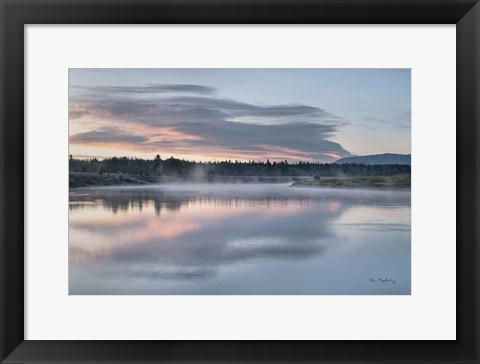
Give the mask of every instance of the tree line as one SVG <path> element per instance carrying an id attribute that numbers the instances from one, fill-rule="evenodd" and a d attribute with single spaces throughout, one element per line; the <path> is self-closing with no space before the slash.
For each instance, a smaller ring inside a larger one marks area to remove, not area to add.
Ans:
<path id="1" fill-rule="evenodd" d="M 77 159 L 70 155 L 69 160 L 69 172 L 87 172 L 100 174 L 111 173 L 121 173 L 136 176 L 171 176 L 183 178 L 195 177 L 234 176 L 289 176 L 294 177 L 301 176 L 324 177 L 359 176 L 388 176 L 411 173 L 411 166 L 394 164 L 379 165 L 357 164 L 359 163 L 343 164 L 312 162 L 264 161 L 242 161 L 234 160 L 199 162 L 173 158 L 163 159 L 158 155 L 152 159 L 147 159 L 123 157 L 113 157 L 100 160 L 96 158 L 84 159 Z"/>

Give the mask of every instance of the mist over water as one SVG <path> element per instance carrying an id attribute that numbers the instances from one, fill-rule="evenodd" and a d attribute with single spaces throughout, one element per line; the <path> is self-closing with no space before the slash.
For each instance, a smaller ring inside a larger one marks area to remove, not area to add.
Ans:
<path id="1" fill-rule="evenodd" d="M 352 190 L 290 187 L 286 184 L 179 184 L 135 187 L 99 187 L 70 190 L 69 239 L 69 294 L 410 294 L 410 226 L 411 208 L 409 191 Z"/>

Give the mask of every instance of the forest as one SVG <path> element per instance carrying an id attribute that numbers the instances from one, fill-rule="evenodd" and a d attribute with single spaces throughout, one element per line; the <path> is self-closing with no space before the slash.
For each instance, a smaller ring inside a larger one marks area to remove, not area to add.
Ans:
<path id="1" fill-rule="evenodd" d="M 384 165 L 353 164 L 343 164 L 312 162 L 264 161 L 244 161 L 232 160 L 200 162 L 173 158 L 163 159 L 158 155 L 152 159 L 121 157 L 106 158 L 101 160 L 96 158 L 84 159 L 77 159 L 69 155 L 69 171 L 95 173 L 100 175 L 113 173 L 144 177 L 163 176 L 170 176 L 184 179 L 197 178 L 205 178 L 218 176 L 281 177 L 300 177 L 304 176 L 317 177 L 372 176 L 389 176 L 411 174 L 411 165 L 388 164 Z"/>

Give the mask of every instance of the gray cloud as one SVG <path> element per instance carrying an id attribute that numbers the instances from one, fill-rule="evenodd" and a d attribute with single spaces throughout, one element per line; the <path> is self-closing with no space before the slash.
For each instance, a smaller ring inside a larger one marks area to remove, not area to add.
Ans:
<path id="1" fill-rule="evenodd" d="M 69 113 L 69 118 L 70 120 L 79 118 L 89 114 L 89 112 L 85 110 L 76 111 L 72 110 L 70 110 Z"/>
<path id="2" fill-rule="evenodd" d="M 79 133 L 74 135 L 70 137 L 70 142 L 75 143 L 134 143 L 132 144 L 145 142 L 147 138 L 143 136 L 127 134 L 120 130 L 116 129 L 100 129 L 102 130 L 97 130 Z"/>
<path id="3" fill-rule="evenodd" d="M 191 84 L 148 84 L 144 86 L 70 86 L 74 88 L 85 91 L 120 94 L 137 94 L 160 93 L 177 93 L 175 92 L 184 93 L 211 94 L 215 93 L 215 88 L 207 86 Z"/>
<path id="4" fill-rule="evenodd" d="M 164 100 L 166 105 L 188 105 L 200 109 L 221 110 L 233 117 L 246 116 L 273 117 L 292 117 L 305 116 L 326 118 L 333 117 L 324 110 L 319 108 L 309 106 L 292 104 L 286 105 L 262 106 L 240 102 L 235 100 L 222 98 L 190 97 L 178 97 Z"/>
<path id="5" fill-rule="evenodd" d="M 196 154 L 213 146 L 220 150 L 229 150 L 234 153 L 223 157 L 234 158 L 236 152 L 244 158 L 295 159 L 329 161 L 336 159 L 332 154 L 344 157 L 351 155 L 340 144 L 330 140 L 341 126 L 346 125 L 347 121 L 321 108 L 298 104 L 262 105 L 243 102 L 229 98 L 198 96 L 171 96 L 147 98 L 131 97 L 120 91 L 109 88 L 114 95 L 91 93 L 71 97 L 70 102 L 74 105 L 72 117 L 82 116 L 82 112 L 86 114 L 97 115 L 99 120 L 111 122 L 116 128 L 134 128 L 138 126 L 146 126 L 156 128 L 167 128 L 185 135 L 198 137 L 176 143 L 169 143 L 163 138 L 154 142 L 156 135 L 149 135 L 153 141 L 140 140 L 142 147 L 151 150 L 167 148 L 174 154 Z M 146 87 L 120 87 L 120 89 L 149 89 L 155 85 Z M 86 133 L 72 136 L 74 141 L 80 141 Z M 189 85 L 167 85 L 173 89 L 181 89 Z M 102 137 L 99 133 L 87 137 Z M 103 89 L 98 85 L 94 91 Z M 121 136 L 126 143 L 128 139 Z M 113 139 L 119 139 L 117 134 Z"/>
<path id="6" fill-rule="evenodd" d="M 317 159 L 325 159 L 325 153 L 334 153 L 340 155 L 349 155 L 349 153 L 339 144 L 326 139 L 335 132 L 335 127 L 310 123 L 291 123 L 276 125 L 268 125 L 248 124 L 232 122 L 226 122 L 220 125 L 215 124 L 183 123 L 176 126 L 176 129 L 184 132 L 202 137 L 202 140 L 194 140 L 190 142 L 191 145 L 202 146 L 213 146 L 226 147 L 240 151 L 248 150 L 254 152 L 265 152 L 262 154 L 275 154 L 274 147 L 285 148 L 303 153 L 304 159 L 310 158 Z"/>
<path id="7" fill-rule="evenodd" d="M 185 121 L 192 122 L 199 121 L 222 122 L 239 118 L 249 118 L 256 122 L 260 119 L 270 119 L 268 123 L 279 123 L 286 120 L 291 122 L 305 121 L 327 123 L 344 124 L 345 120 L 329 113 L 323 109 L 310 106 L 294 104 L 267 106 L 251 104 L 225 98 L 184 96 L 182 97 L 167 97 L 150 100 L 123 99 L 106 97 L 101 100 L 94 98 L 85 99 L 79 98 L 82 102 L 89 102 L 93 109 L 110 113 L 113 117 L 122 118 L 128 122 L 137 122 L 155 125 L 171 122 L 181 122 Z"/>
<path id="8" fill-rule="evenodd" d="M 410 129 L 411 114 L 411 110 L 404 110 L 400 112 L 393 113 L 387 117 L 387 116 L 378 117 L 372 116 L 366 116 L 362 119 L 369 122 L 363 126 L 368 129 L 374 129 L 373 123 L 377 123 L 394 128 L 405 128 Z"/>

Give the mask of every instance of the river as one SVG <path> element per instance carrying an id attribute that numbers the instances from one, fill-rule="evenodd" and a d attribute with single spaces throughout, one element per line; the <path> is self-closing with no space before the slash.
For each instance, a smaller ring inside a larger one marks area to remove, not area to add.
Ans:
<path id="1" fill-rule="evenodd" d="M 411 294 L 411 197 L 409 191 L 383 191 L 290 187 L 286 184 L 179 184 L 133 187 L 103 187 L 70 189 L 69 214 L 69 295 L 174 295 L 181 294 L 204 295 L 208 294 L 231 295 L 324 295 L 362 295 Z"/>

